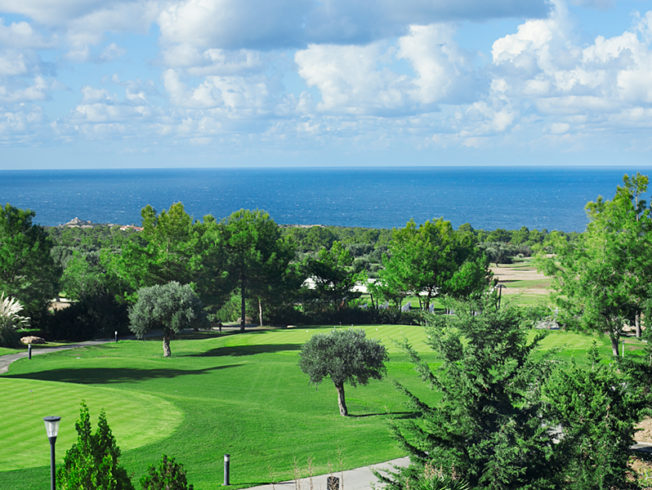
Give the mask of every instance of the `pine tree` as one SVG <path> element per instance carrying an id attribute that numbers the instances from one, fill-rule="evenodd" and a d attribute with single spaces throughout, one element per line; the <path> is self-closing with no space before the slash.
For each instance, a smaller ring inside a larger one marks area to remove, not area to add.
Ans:
<path id="1" fill-rule="evenodd" d="M 59 488 L 66 489 L 95 489 L 128 490 L 134 488 L 125 469 L 118 464 L 118 459 L 121 453 L 107 421 L 104 411 L 100 411 L 96 433 L 92 433 L 89 410 L 86 404 L 82 403 L 80 411 L 80 416 L 75 425 L 78 435 L 77 441 L 66 453 L 63 466 L 58 470 L 57 481 Z"/>
<path id="2" fill-rule="evenodd" d="M 508 308 L 497 310 L 491 305 L 455 304 L 456 316 L 435 317 L 429 332 L 429 343 L 441 359 L 441 364 L 434 373 L 409 345 L 404 345 L 423 379 L 441 393 L 441 398 L 433 404 L 427 403 L 399 384 L 420 416 L 415 420 L 396 423 L 394 430 L 399 443 L 410 453 L 413 466 L 408 471 L 422 471 L 428 466 L 442 469 L 444 475 L 461 478 L 473 487 L 496 488 L 545 488 L 554 486 L 551 478 L 555 468 L 553 457 L 553 435 L 541 418 L 544 408 L 540 393 L 540 381 L 547 379 L 548 363 L 531 355 L 543 336 L 539 334 L 529 343 L 518 311 Z"/>

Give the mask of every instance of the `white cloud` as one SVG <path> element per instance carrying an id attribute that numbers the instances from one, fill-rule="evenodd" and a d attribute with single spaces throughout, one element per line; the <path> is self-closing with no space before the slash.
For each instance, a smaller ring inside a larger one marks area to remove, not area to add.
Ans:
<path id="1" fill-rule="evenodd" d="M 449 25 L 434 24 L 427 26 L 411 26 L 409 34 L 400 38 L 398 42 L 399 48 L 398 57 L 409 60 L 418 77 L 412 82 L 415 87 L 411 92 L 412 98 L 421 104 L 428 105 L 441 101 L 451 94 L 463 94 L 467 97 L 471 96 L 472 89 L 470 85 L 469 62 L 464 54 L 459 49 L 453 39 L 454 29 Z"/>
<path id="2" fill-rule="evenodd" d="M 4 19 L 0 18 L 0 46 L 18 49 L 19 48 L 23 49 L 47 47 L 49 43 L 45 41 L 41 35 L 33 29 L 32 25 L 24 21 L 14 22 L 5 26 Z"/>
<path id="3" fill-rule="evenodd" d="M 508 88 L 501 93 L 508 97 L 504 103 L 520 114 L 519 118 L 534 117 L 540 120 L 554 118 L 548 127 L 551 134 L 568 134 L 577 132 L 598 134 L 614 124 L 618 125 L 624 118 L 615 115 L 628 111 L 632 114 L 641 113 L 652 100 L 652 56 L 649 32 L 651 12 L 646 13 L 631 29 L 612 37 L 597 36 L 589 45 L 580 45 L 573 34 L 573 25 L 562 2 L 556 0 L 554 13 L 547 19 L 526 21 L 519 26 L 516 33 L 506 35 L 494 42 L 492 52 L 495 77 L 505 81 Z M 503 106 L 497 105 L 496 111 Z"/>
<path id="4" fill-rule="evenodd" d="M 311 45 L 307 49 L 298 51 L 295 55 L 299 75 L 304 78 L 308 86 L 316 87 L 321 95 L 320 110 L 357 114 L 374 113 L 402 109 L 407 102 L 407 78 L 381 66 L 381 60 L 386 54 L 386 45 L 377 43 L 365 46 Z"/>

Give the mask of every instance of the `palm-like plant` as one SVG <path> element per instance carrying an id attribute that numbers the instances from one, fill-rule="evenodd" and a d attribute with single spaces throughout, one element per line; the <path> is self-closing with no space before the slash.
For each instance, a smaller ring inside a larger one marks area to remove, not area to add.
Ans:
<path id="1" fill-rule="evenodd" d="M 19 314 L 23 311 L 23 307 L 18 299 L 9 296 L 5 296 L 4 293 L 0 293 L 0 328 L 5 328 L 10 327 L 16 329 L 21 327 L 25 327 L 29 325 L 29 318 Z"/>

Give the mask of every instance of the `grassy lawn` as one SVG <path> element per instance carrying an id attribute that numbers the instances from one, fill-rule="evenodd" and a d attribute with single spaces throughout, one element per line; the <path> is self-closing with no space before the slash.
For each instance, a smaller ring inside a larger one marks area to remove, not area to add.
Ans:
<path id="1" fill-rule="evenodd" d="M 222 455 L 231 454 L 231 477 L 234 488 L 293 478 L 296 467 L 305 477 L 310 460 L 313 475 L 361 466 L 402 456 L 387 426 L 392 418 L 408 416 L 404 402 L 389 380 L 397 379 L 426 398 L 437 396 L 423 385 L 396 342 L 406 338 L 430 362 L 436 361 L 425 344 L 424 328 L 411 326 L 365 326 L 368 336 L 382 340 L 389 351 L 388 380 L 374 381 L 363 387 L 345 389 L 351 417 L 339 417 L 335 389 L 327 381 L 315 389 L 297 366 L 300 346 L 315 333 L 329 331 L 330 326 L 274 330 L 172 341 L 173 358 L 162 359 L 160 340 L 128 341 L 48 354 L 15 362 L 0 380 L 2 418 L 0 422 L 0 487 L 16 489 L 47 488 L 49 476 L 49 448 L 41 418 L 46 415 L 63 416 L 56 450 L 59 462 L 76 437 L 74 426 L 81 400 L 87 401 L 94 419 L 102 407 L 123 452 L 122 461 L 136 482 L 150 464 L 158 461 L 163 452 L 178 459 L 186 467 L 190 481 L 199 489 L 216 488 L 222 480 Z M 543 341 L 542 349 L 559 349 L 558 358 L 582 360 L 595 338 L 578 334 L 554 331 Z M 601 352 L 609 354 L 608 339 L 597 338 Z"/>

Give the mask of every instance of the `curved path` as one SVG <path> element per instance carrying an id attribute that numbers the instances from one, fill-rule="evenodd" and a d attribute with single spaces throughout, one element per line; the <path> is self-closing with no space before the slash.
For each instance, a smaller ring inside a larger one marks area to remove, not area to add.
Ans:
<path id="1" fill-rule="evenodd" d="M 405 457 L 365 467 L 334 473 L 295 480 L 253 487 L 245 490 L 327 490 L 327 477 L 332 475 L 340 479 L 339 488 L 349 490 L 368 490 L 381 485 L 371 470 L 390 471 L 395 467 L 404 467 L 409 465 L 409 457 Z"/>
<path id="2" fill-rule="evenodd" d="M 32 355 L 40 355 L 48 353 L 87 346 L 96 345 L 114 341 L 111 339 L 101 339 L 99 340 L 91 340 L 58 347 L 44 348 L 32 348 Z M 0 356 L 0 374 L 6 373 L 11 363 L 19 359 L 28 357 L 28 351 L 12 354 L 8 354 Z"/>

